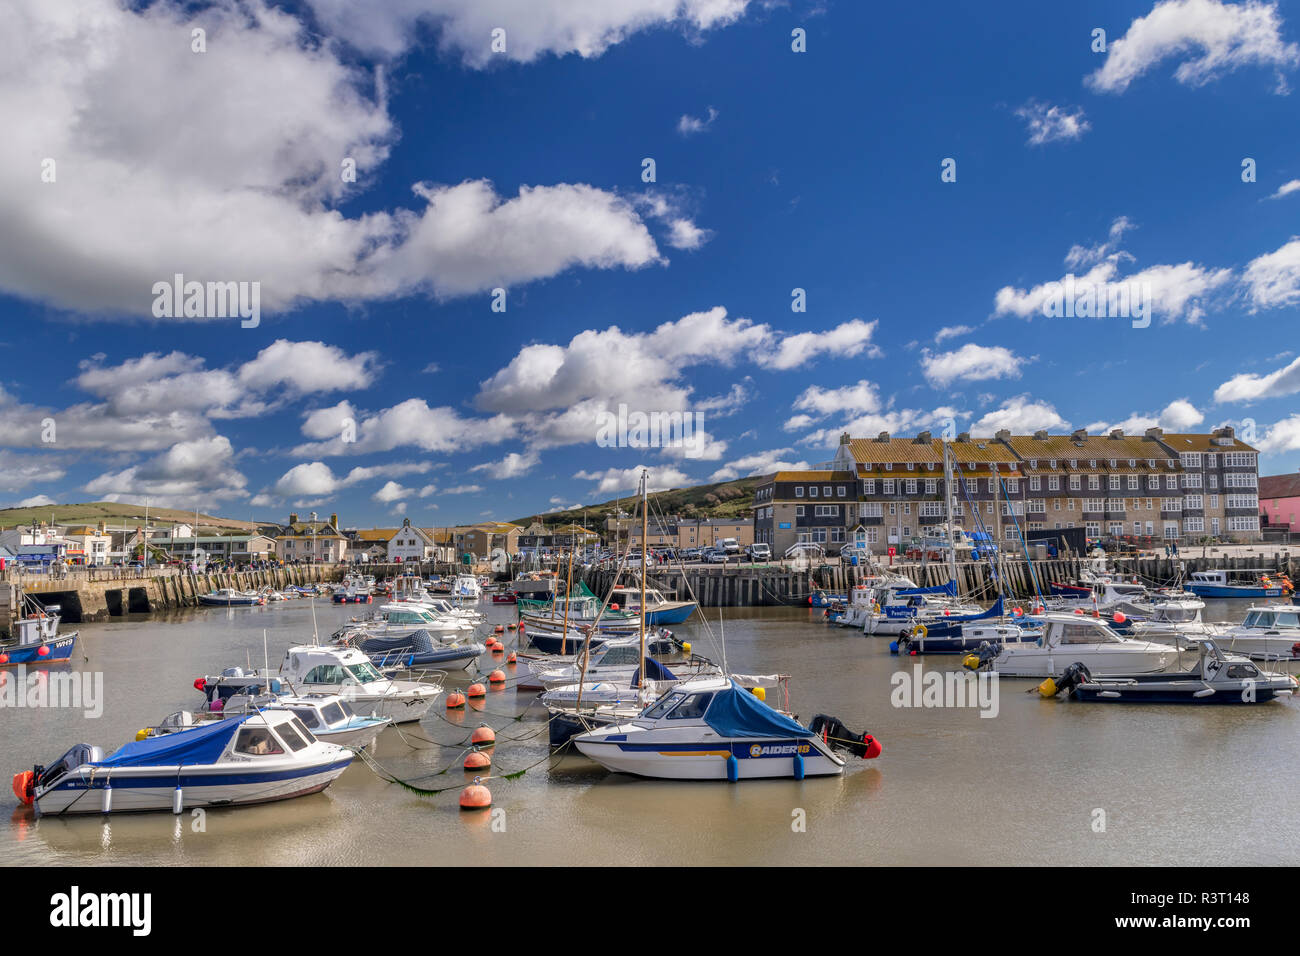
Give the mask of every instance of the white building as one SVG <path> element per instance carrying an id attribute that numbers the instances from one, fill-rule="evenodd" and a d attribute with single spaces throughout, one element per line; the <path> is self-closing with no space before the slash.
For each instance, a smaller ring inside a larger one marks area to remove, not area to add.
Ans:
<path id="1" fill-rule="evenodd" d="M 388 542 L 387 555 L 389 561 L 422 561 L 431 559 L 435 553 L 435 542 L 421 529 L 411 525 L 409 518 L 403 521 L 403 526 L 394 533 Z"/>

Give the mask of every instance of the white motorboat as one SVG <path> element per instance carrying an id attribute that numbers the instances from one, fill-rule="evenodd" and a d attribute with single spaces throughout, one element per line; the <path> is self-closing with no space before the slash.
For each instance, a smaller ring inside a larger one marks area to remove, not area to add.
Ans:
<path id="1" fill-rule="evenodd" d="M 246 591 L 225 588 L 197 596 L 199 603 L 208 606 L 220 606 L 227 607 L 263 605 L 267 603 L 265 596 L 256 592 Z"/>
<path id="2" fill-rule="evenodd" d="M 349 749 L 317 740 L 296 715 L 288 711 L 267 711 L 228 718 L 167 734 L 152 736 L 129 743 L 105 759 L 99 747 L 77 744 L 53 764 L 14 776 L 14 791 L 42 815 L 164 810 L 180 813 L 186 809 L 234 806 L 275 801 L 321 791 L 346 770 L 355 755 Z"/>
<path id="3" fill-rule="evenodd" d="M 396 723 L 419 721 L 443 690 L 440 674 L 433 680 L 396 680 L 383 676 L 363 652 L 353 647 L 303 645 L 288 648 L 279 674 L 300 692 L 338 694 L 347 700 L 355 712 L 390 718 Z"/>
<path id="4" fill-rule="evenodd" d="M 572 739 L 580 751 L 609 770 L 656 778 L 694 780 L 732 780 L 774 777 L 799 778 L 842 773 L 846 761 L 834 750 L 845 749 L 867 759 L 879 755 L 879 745 L 869 734 L 853 735 L 837 720 L 819 715 L 808 728 L 766 705 L 729 678 L 706 678 L 677 685 L 635 719 L 580 734 Z"/>
<path id="5" fill-rule="evenodd" d="M 1060 675 L 1070 664 L 1082 662 L 1094 676 L 1106 676 L 1153 673 L 1166 670 L 1177 658 L 1177 650 L 1166 644 L 1121 637 L 1101 618 L 1081 613 L 1049 612 L 1026 616 L 1024 627 L 1041 631 L 1035 640 L 1005 641 L 998 646 L 986 645 L 965 660 L 967 665 L 990 670 L 1007 677 L 1046 677 Z"/>
<path id="6" fill-rule="evenodd" d="M 419 631 L 425 631 L 443 638 L 466 636 L 474 630 L 473 624 L 461 618 L 437 614 L 432 610 L 412 603 L 384 604 L 371 617 L 355 619 L 333 634 L 335 640 L 349 633 L 363 633 L 369 636 L 385 638 L 400 638 L 407 637 Z"/>
<path id="7" fill-rule="evenodd" d="M 467 603 L 476 603 L 482 598 L 482 587 L 479 581 L 474 575 L 466 574 L 461 574 L 456 577 L 451 590 L 451 596 L 455 601 Z"/>
<path id="8" fill-rule="evenodd" d="M 1285 662 L 1300 661 L 1300 607 L 1286 604 L 1251 605 L 1241 625 L 1225 627 L 1218 637 L 1219 645 L 1229 651 L 1245 655 L 1255 660 Z"/>
<path id="9" fill-rule="evenodd" d="M 357 715 L 346 699 L 338 695 L 314 694 L 296 695 L 267 693 L 264 686 L 255 681 L 242 693 L 233 693 L 214 709 L 206 702 L 198 712 L 180 711 L 165 717 L 156 728 L 147 728 L 141 734 L 171 733 L 201 724 L 245 713 L 286 710 L 296 715 L 318 740 L 359 749 L 371 744 L 383 729 L 394 722 L 389 718 Z"/>

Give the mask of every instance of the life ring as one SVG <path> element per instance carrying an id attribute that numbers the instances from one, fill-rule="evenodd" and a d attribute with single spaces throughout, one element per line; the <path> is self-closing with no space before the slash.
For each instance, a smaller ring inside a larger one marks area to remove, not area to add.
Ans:
<path id="1" fill-rule="evenodd" d="M 872 607 L 872 613 L 879 614 L 881 610 L 880 604 L 877 602 L 873 602 Z"/>
<path id="2" fill-rule="evenodd" d="M 918 637 L 924 638 L 928 636 L 928 630 L 924 624 L 916 623 L 911 632 L 910 637 L 914 639 Z"/>

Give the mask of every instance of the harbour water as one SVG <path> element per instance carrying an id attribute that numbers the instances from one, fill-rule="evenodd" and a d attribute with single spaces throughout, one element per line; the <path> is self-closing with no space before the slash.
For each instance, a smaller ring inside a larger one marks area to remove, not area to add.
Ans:
<path id="1" fill-rule="evenodd" d="M 528 706 L 535 692 L 489 692 L 482 712 L 449 719 L 440 701 L 422 723 L 384 731 L 373 755 L 392 775 L 431 789 L 466 783 L 461 761 L 471 729 L 483 721 L 498 730 L 494 774 L 532 767 L 521 778 L 489 780 L 498 813 L 462 814 L 453 791 L 425 798 L 381 779 L 359 760 L 322 794 L 264 806 L 207 812 L 203 819 L 159 814 L 37 819 L 10 794 L 3 860 L 10 865 L 81 864 L 293 865 L 672 864 L 1294 864 L 1300 861 L 1300 837 L 1289 824 L 1300 810 L 1300 702 L 1290 699 L 1254 707 L 1101 706 L 1038 698 L 1034 681 L 1001 680 L 996 718 L 973 708 L 893 707 L 893 675 L 916 667 L 956 669 L 957 658 L 897 658 L 888 653 L 888 641 L 826 626 L 807 608 L 727 609 L 726 662 L 735 673 L 789 673 L 792 708 L 804 721 L 820 711 L 878 736 L 885 750 L 877 761 L 850 760 L 842 778 L 721 783 L 674 783 L 611 775 L 577 755 L 548 761 L 543 709 Z M 306 600 L 255 608 L 201 609 L 80 626 L 81 640 L 69 669 L 103 674 L 103 715 L 88 720 L 79 709 L 0 710 L 0 766 L 8 775 L 55 758 L 81 740 L 113 750 L 169 713 L 201 703 L 192 681 L 231 665 L 262 664 L 264 628 L 272 668 L 291 643 L 311 642 L 314 614 Z M 315 619 L 323 637 L 361 609 L 316 602 Z M 703 655 L 720 656 L 698 623 L 674 629 Z M 513 607 L 481 605 L 492 623 L 514 621 Z M 1243 609 L 1210 607 L 1205 619 L 1237 618 Z M 457 671 L 448 686 L 464 687 L 470 676 Z M 501 665 L 485 654 L 482 671 Z"/>

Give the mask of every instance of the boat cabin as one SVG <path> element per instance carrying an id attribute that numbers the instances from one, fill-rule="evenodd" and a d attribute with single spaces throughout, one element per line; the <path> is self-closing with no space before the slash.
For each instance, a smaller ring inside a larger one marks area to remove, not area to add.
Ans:
<path id="1" fill-rule="evenodd" d="M 1252 607 L 1248 612 L 1240 627 L 1258 629 L 1274 633 L 1284 630 L 1293 630 L 1300 629 L 1300 608 L 1279 605 L 1273 606 Z"/>

